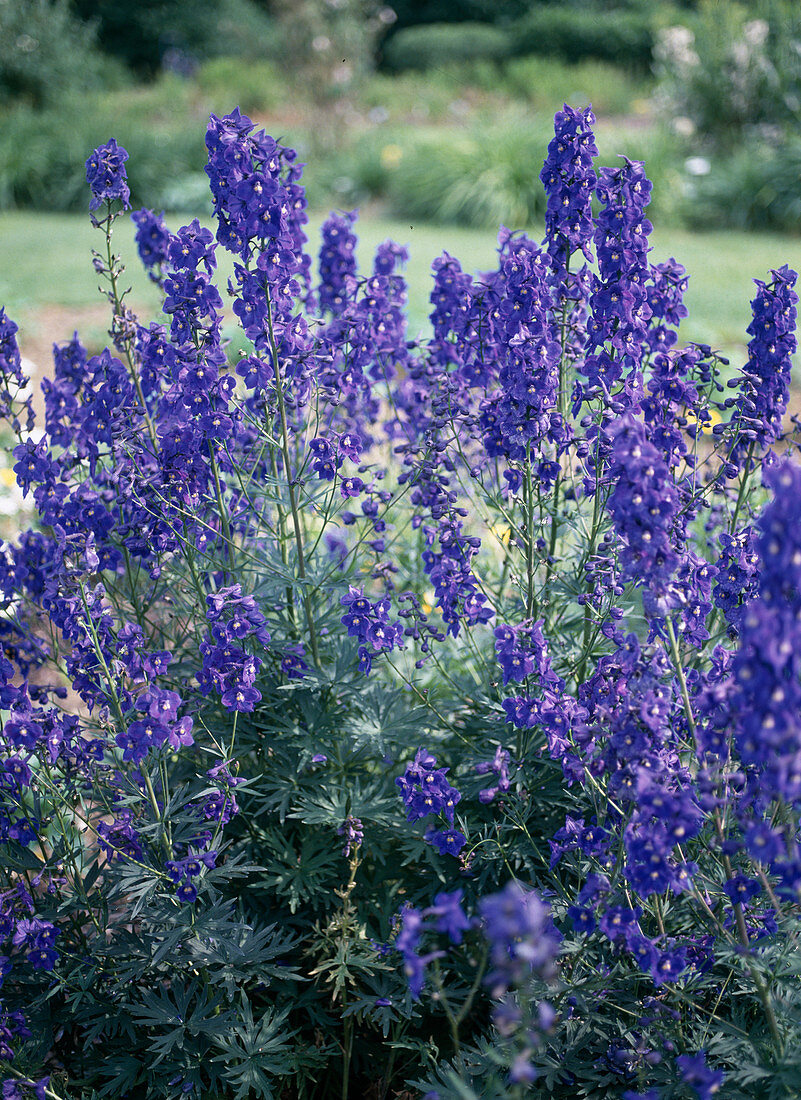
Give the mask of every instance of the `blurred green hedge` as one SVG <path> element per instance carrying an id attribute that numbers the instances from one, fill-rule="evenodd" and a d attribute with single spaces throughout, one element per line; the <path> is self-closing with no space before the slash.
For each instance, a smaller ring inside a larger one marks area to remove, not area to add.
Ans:
<path id="1" fill-rule="evenodd" d="M 643 9 L 602 11 L 560 6 L 536 7 L 516 23 L 511 31 L 515 55 L 536 54 L 557 57 L 569 62 L 592 59 L 610 62 L 629 68 L 644 70 L 650 68 L 655 40 L 654 15 L 652 9 Z"/>
<path id="2" fill-rule="evenodd" d="M 383 57 L 385 67 L 391 71 L 416 70 L 427 70 L 454 63 L 476 61 L 499 61 L 512 53 L 512 42 L 510 36 L 502 29 L 483 23 L 466 22 L 457 24 L 444 23 L 410 27 L 397 32 L 386 44 Z"/>
<path id="3" fill-rule="evenodd" d="M 572 63 L 590 59 L 609 62 L 630 69 L 646 71 L 651 65 L 657 26 L 681 16 L 672 5 L 650 4 L 601 10 L 594 6 L 582 7 L 543 4 L 534 6 L 523 16 L 503 26 L 475 22 L 435 23 L 404 28 L 392 35 L 384 44 L 383 65 L 390 71 L 434 69 L 450 63 L 482 60 L 495 61 L 527 55 L 551 57 Z"/>

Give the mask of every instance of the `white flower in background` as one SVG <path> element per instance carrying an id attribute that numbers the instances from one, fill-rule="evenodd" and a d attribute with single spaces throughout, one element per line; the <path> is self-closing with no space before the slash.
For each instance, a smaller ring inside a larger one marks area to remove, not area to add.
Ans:
<path id="1" fill-rule="evenodd" d="M 696 131 L 696 126 L 692 119 L 686 116 L 678 116 L 672 120 L 672 126 L 675 133 L 680 136 L 685 137 L 689 137 L 694 135 Z"/>
<path id="2" fill-rule="evenodd" d="M 678 25 L 661 29 L 658 33 L 654 49 L 655 59 L 677 70 L 685 70 L 694 68 L 700 65 L 700 58 L 694 49 L 695 37 L 692 31 L 686 27 Z"/>
<path id="3" fill-rule="evenodd" d="M 756 19 L 748 22 L 744 25 L 743 30 L 744 40 L 754 51 L 759 50 L 764 46 L 767 41 L 770 28 L 768 22 L 762 19 Z"/>

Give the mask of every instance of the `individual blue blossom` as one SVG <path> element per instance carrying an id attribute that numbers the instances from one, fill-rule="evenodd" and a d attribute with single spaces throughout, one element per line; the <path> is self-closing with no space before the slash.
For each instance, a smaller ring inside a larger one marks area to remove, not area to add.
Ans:
<path id="1" fill-rule="evenodd" d="M 472 923 L 465 914 L 462 907 L 464 891 L 460 889 L 450 893 L 443 892 L 435 895 L 433 905 L 423 912 L 425 916 L 435 918 L 437 931 L 448 934 L 451 943 L 458 945 L 462 942 L 464 933 L 472 927 Z"/>
<path id="2" fill-rule="evenodd" d="M 661 951 L 651 968 L 651 977 L 657 987 L 669 983 L 674 983 L 687 970 L 686 950 L 681 948 L 675 950 Z"/>
<path id="3" fill-rule="evenodd" d="M 713 1069 L 706 1064 L 706 1051 L 700 1051 L 695 1055 L 681 1055 L 675 1059 L 683 1082 L 692 1088 L 699 1100 L 710 1100 L 719 1090 L 724 1080 L 725 1074 L 721 1071 Z"/>
<path id="4" fill-rule="evenodd" d="M 112 138 L 109 142 L 96 148 L 86 161 L 86 179 L 91 191 L 90 212 L 98 209 L 104 202 L 121 201 L 125 210 L 129 208 L 130 191 L 127 181 L 127 174 L 124 166 L 129 157 L 127 151 Z"/>
<path id="5" fill-rule="evenodd" d="M 510 759 L 510 754 L 500 746 L 498 746 L 492 761 L 481 761 L 475 767 L 476 773 L 481 775 L 494 774 L 495 778 L 494 785 L 483 789 L 479 793 L 479 799 L 483 804 L 491 803 L 499 793 L 504 793 L 510 789 L 509 771 Z"/>
<path id="6" fill-rule="evenodd" d="M 139 256 L 151 280 L 160 284 L 162 270 L 167 263 L 170 240 L 170 232 L 164 221 L 164 215 L 158 215 L 147 209 L 142 209 L 131 214 L 131 219 L 136 227 L 135 240 Z"/>
<path id="7" fill-rule="evenodd" d="M 483 934 L 490 947 L 491 970 L 485 980 L 493 997 L 501 997 L 510 990 L 519 986 L 533 973 L 544 979 L 551 977 L 555 971 L 555 961 L 559 953 L 560 939 L 552 924 L 549 908 L 533 890 L 527 889 L 516 880 L 510 880 L 501 892 L 483 898 L 479 905 Z"/>
<path id="8" fill-rule="evenodd" d="M 458 857 L 467 842 L 466 837 L 458 830 L 454 828 L 445 830 L 428 830 L 425 835 L 425 841 L 435 847 L 440 854 Z"/>

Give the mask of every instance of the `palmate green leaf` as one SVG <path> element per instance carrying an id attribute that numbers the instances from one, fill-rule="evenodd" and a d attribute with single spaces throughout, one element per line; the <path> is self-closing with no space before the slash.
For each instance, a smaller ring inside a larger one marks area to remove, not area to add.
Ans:
<path id="1" fill-rule="evenodd" d="M 13 871 L 38 871 L 44 867 L 44 863 L 33 851 L 14 840 L 10 840 L 0 846 L 0 865 L 4 866 Z"/>
<path id="2" fill-rule="evenodd" d="M 355 936 L 348 938 L 323 937 L 323 956 L 310 972 L 312 977 L 320 977 L 332 990 L 333 999 L 337 1000 L 347 988 L 356 988 L 361 981 L 387 969 L 366 937 L 364 929 L 360 929 Z M 333 954 L 328 953 L 333 945 L 334 950 Z"/>
<path id="3" fill-rule="evenodd" d="M 391 746 L 412 744 L 416 746 L 425 735 L 424 731 L 430 723 L 430 714 L 426 707 L 409 708 L 409 695 L 402 690 L 389 688 L 377 680 L 355 686 L 353 691 L 358 697 L 358 713 L 349 717 L 345 728 L 351 739 L 354 750 L 366 749 L 383 756 Z"/>
<path id="4" fill-rule="evenodd" d="M 243 1100 L 247 1097 L 255 1096 L 267 1100 L 273 1100 L 281 1092 L 278 1088 L 281 1079 L 293 1074 L 294 1066 L 292 1041 L 296 1032 L 285 1027 L 289 1010 L 278 1012 L 268 1009 L 257 1023 L 254 1018 L 250 1002 L 243 992 L 241 1007 L 237 1017 L 239 1022 L 225 1032 L 215 1037 L 214 1044 L 220 1053 L 214 1056 L 213 1061 L 225 1065 L 221 1075 L 234 1089 L 234 1100 Z"/>
<path id="5" fill-rule="evenodd" d="M 283 903 L 288 903 L 291 912 L 295 913 L 302 902 L 311 901 L 318 906 L 326 906 L 329 900 L 322 888 L 324 882 L 330 887 L 331 878 L 336 878 L 335 870 L 342 861 L 341 853 L 338 848 L 320 847 L 319 837 L 307 836 L 301 840 L 299 852 L 285 834 L 277 830 L 270 830 L 264 837 L 265 843 L 274 858 L 266 862 L 271 869 L 257 878 L 258 884 L 273 890 Z"/>
<path id="6" fill-rule="evenodd" d="M 398 821 L 397 809 L 399 800 L 380 793 L 383 785 L 378 783 L 365 788 L 357 781 L 347 789 L 340 787 L 318 789 L 312 792 L 299 794 L 294 801 L 293 808 L 288 817 L 312 825 L 325 825 L 337 828 L 341 826 L 347 816 L 351 815 L 363 821 L 390 826 Z"/>
<path id="7" fill-rule="evenodd" d="M 202 1035 L 210 1037 L 227 1029 L 235 1018 L 232 1010 L 222 1010 L 222 997 L 216 994 L 207 986 L 201 986 L 196 980 L 184 984 L 174 979 L 169 988 L 143 991 L 141 1003 L 131 1005 L 131 1014 L 145 1026 L 157 1030 L 150 1040 L 155 1063 L 161 1062 L 178 1044 L 183 1044 L 187 1038 Z"/>
<path id="8" fill-rule="evenodd" d="M 132 1055 L 127 1055 L 115 1050 L 113 1056 L 104 1059 L 100 1070 L 101 1074 L 110 1078 L 97 1091 L 97 1096 L 117 1098 L 130 1094 L 131 1090 L 143 1080 L 143 1065 L 140 1059 Z"/>
<path id="9" fill-rule="evenodd" d="M 289 960 L 294 949 L 300 941 L 300 937 L 282 931 L 274 924 L 258 930 L 234 923 L 226 936 L 211 936 L 202 933 L 188 942 L 187 949 L 197 965 L 213 971 L 216 979 L 225 983 L 228 988 L 233 987 L 240 980 L 256 975 L 262 980 L 266 978 L 299 981 L 306 980 Z"/>

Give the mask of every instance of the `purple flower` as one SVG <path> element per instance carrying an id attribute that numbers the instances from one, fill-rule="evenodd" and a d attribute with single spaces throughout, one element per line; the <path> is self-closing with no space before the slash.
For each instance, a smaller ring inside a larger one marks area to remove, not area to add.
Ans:
<path id="1" fill-rule="evenodd" d="M 423 955 L 418 954 L 425 927 L 424 922 L 424 913 L 408 905 L 401 911 L 401 927 L 395 941 L 395 949 L 401 953 L 405 974 L 413 1000 L 419 1000 L 425 981 L 425 969 L 428 963 L 436 959 L 444 957 L 445 952 L 439 950 Z"/>
<path id="2" fill-rule="evenodd" d="M 644 584 L 645 611 L 648 615 L 664 614 L 669 583 L 680 561 L 672 542 L 673 527 L 679 510 L 679 497 L 662 455 L 648 439 L 644 426 L 629 413 L 620 418 L 614 431 L 609 477 L 614 486 L 607 505 L 617 532 L 623 543 L 622 558 L 623 578 Z"/>
<path id="3" fill-rule="evenodd" d="M 769 284 L 755 279 L 759 291 L 751 303 L 753 316 L 747 331 L 753 336 L 748 346 L 749 358 L 740 378 L 740 388 L 731 422 L 736 429 L 735 443 L 729 456 L 729 462 L 740 466 L 751 444 L 756 443 L 760 448 L 771 445 L 781 435 L 782 419 L 787 406 L 793 355 L 797 345 L 795 330 L 798 296 L 794 289 L 798 274 L 786 265 L 780 269 L 771 271 L 773 279 Z"/>
<path id="4" fill-rule="evenodd" d="M 462 908 L 463 890 L 459 889 L 451 893 L 440 893 L 434 896 L 434 904 L 425 911 L 424 916 L 435 917 L 437 930 L 448 935 L 451 942 L 458 945 L 462 942 L 464 932 L 469 930 L 472 926 L 471 922 L 466 916 Z"/>
<path id="5" fill-rule="evenodd" d="M 443 855 L 447 854 L 457 857 L 467 842 L 465 836 L 455 828 L 447 830 L 429 830 L 425 835 L 425 840 L 439 851 Z"/>
<path id="6" fill-rule="evenodd" d="M 546 244 L 557 271 L 563 271 L 572 251 L 581 249 L 588 260 L 593 259 L 589 248 L 593 230 L 591 203 L 597 177 L 592 163 L 598 153 L 592 129 L 596 120 L 590 107 L 577 111 L 566 104 L 555 116 L 555 135 L 548 147 L 547 155 L 540 177 L 547 195 L 546 221 Z"/>
<path id="7" fill-rule="evenodd" d="M 699 1100 L 710 1100 L 720 1088 L 725 1076 L 723 1072 L 711 1069 L 706 1063 L 706 1051 L 701 1051 L 695 1055 L 680 1055 L 676 1060 L 683 1082 L 693 1088 Z"/>
<path id="8" fill-rule="evenodd" d="M 403 643 L 403 629 L 400 623 L 390 621 L 390 601 L 387 597 L 374 603 L 364 596 L 363 589 L 350 586 L 348 594 L 340 598 L 340 603 L 347 610 L 340 620 L 347 628 L 348 636 L 356 638 L 360 642 L 359 653 L 360 669 L 368 674 L 372 665 L 372 659 L 376 654 L 402 647 Z"/>
<path id="9" fill-rule="evenodd" d="M 460 792 L 450 785 L 445 777 L 449 768 L 436 768 L 436 758 L 423 749 L 419 749 L 413 761 L 407 767 L 403 775 L 395 780 L 407 809 L 407 818 L 411 823 L 430 815 L 443 814 L 453 825 L 455 808 L 461 797 Z"/>
<path id="10" fill-rule="evenodd" d="M 130 192 L 127 181 L 127 176 L 124 164 L 128 157 L 127 151 L 112 138 L 108 143 L 95 149 L 86 162 L 86 179 L 91 191 L 90 211 L 96 210 L 105 202 L 120 200 L 125 210 L 129 208 Z"/>
<path id="11" fill-rule="evenodd" d="M 331 214 L 321 228 L 322 243 L 319 258 L 319 269 L 320 281 L 317 293 L 320 311 L 329 312 L 336 317 L 343 313 L 356 270 L 355 250 L 357 239 L 351 228 L 358 217 L 356 210 L 342 215 Z"/>
<path id="12" fill-rule="evenodd" d="M 500 997 L 509 990 L 518 986 L 533 972 L 544 979 L 553 975 L 560 940 L 551 922 L 550 911 L 533 890 L 528 890 L 516 880 L 511 880 L 501 892 L 483 898 L 479 905 L 484 935 L 490 947 L 491 971 L 486 978 L 492 997 Z"/>
<path id="13" fill-rule="evenodd" d="M 136 227 L 135 241 L 140 258 L 147 271 L 150 278 L 157 283 L 161 281 L 160 269 L 167 263 L 170 233 L 164 221 L 164 215 L 157 215 L 151 210 L 143 209 L 132 213 L 131 219 Z"/>
<path id="14" fill-rule="evenodd" d="M 345 837 L 345 846 L 342 853 L 348 859 L 354 851 L 355 853 L 363 842 L 364 835 L 362 822 L 358 818 L 348 815 L 343 825 L 337 830 L 337 834 Z"/>

